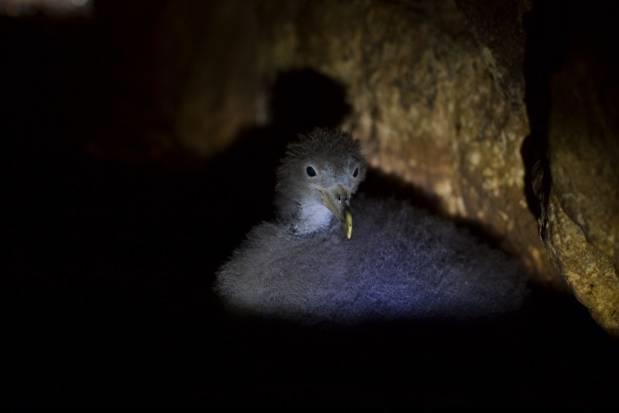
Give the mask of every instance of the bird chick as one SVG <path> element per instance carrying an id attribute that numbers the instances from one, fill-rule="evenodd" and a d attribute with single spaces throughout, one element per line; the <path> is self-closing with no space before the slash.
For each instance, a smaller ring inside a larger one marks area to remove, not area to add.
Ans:
<path id="1" fill-rule="evenodd" d="M 518 263 L 501 251 L 491 247 L 449 221 L 429 214 L 403 201 L 370 198 L 359 194 L 353 198 L 366 173 L 366 165 L 356 141 L 347 133 L 317 129 L 297 142 L 291 143 L 277 173 L 276 204 L 278 211 L 278 221 L 262 223 L 251 230 L 246 240 L 216 274 L 215 290 L 229 309 L 238 312 L 311 323 L 355 323 L 380 320 L 460 320 L 483 319 L 513 311 L 520 307 L 525 291 L 526 277 Z"/>

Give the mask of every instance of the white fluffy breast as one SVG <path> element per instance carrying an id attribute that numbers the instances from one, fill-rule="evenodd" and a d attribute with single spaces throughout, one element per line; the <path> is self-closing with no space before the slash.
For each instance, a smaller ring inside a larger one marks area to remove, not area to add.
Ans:
<path id="1" fill-rule="evenodd" d="M 327 228 L 330 225 L 333 215 L 325 206 L 318 202 L 309 202 L 301 205 L 299 219 L 297 225 L 295 225 L 296 230 L 301 234 L 313 232 Z"/>

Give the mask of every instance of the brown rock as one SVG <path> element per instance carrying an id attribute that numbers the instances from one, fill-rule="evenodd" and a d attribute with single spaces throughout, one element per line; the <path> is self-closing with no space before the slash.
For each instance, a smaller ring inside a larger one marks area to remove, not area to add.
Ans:
<path id="1" fill-rule="evenodd" d="M 615 335 L 619 335 L 619 173 L 616 162 L 619 157 L 619 126 L 616 106 L 605 104 L 611 96 L 619 96 L 619 89 L 607 69 L 594 66 L 592 56 L 581 55 L 573 57 L 553 78 L 551 83 L 552 101 L 549 141 L 550 167 L 552 175 L 547 224 L 549 236 L 546 243 L 556 262 L 578 300 L 586 306 L 599 324 Z"/>

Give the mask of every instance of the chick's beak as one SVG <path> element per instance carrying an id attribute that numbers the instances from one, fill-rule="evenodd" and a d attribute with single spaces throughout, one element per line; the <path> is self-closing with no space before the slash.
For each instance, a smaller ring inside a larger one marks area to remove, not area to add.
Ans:
<path id="1" fill-rule="evenodd" d="M 340 221 L 347 239 L 351 239 L 352 235 L 352 216 L 350 208 L 350 192 L 343 187 L 339 185 L 328 190 L 321 191 L 321 201 Z"/>

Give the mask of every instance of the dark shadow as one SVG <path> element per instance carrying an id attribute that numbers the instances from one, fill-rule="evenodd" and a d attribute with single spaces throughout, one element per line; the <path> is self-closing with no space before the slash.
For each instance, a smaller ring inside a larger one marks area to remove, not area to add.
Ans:
<path id="1" fill-rule="evenodd" d="M 360 191 L 370 196 L 380 198 L 390 197 L 396 199 L 406 201 L 414 206 L 425 210 L 434 215 L 438 215 L 455 223 L 455 225 L 472 234 L 481 241 L 495 247 L 500 247 L 503 241 L 503 237 L 488 227 L 477 221 L 463 217 L 452 217 L 445 214 L 441 207 L 441 199 L 436 195 L 430 193 L 396 176 L 371 168 L 368 172 L 365 180 L 360 187 Z"/>
<path id="2" fill-rule="evenodd" d="M 558 18 L 553 18 L 552 13 L 561 14 L 560 8 L 553 8 L 549 2 L 545 1 L 535 2 L 531 10 L 525 15 L 523 24 L 527 34 L 526 39 L 524 65 L 525 89 L 525 100 L 531 133 L 523 140 L 521 151 L 525 172 L 524 181 L 525 196 L 529 209 L 538 222 L 540 235 L 544 238 L 545 234 L 544 230 L 545 214 L 551 183 L 548 154 L 548 142 L 550 107 L 550 93 L 549 84 L 553 61 L 556 51 L 552 49 L 557 43 L 553 38 L 558 27 Z"/>
<path id="3" fill-rule="evenodd" d="M 439 213 L 440 209 L 441 201 L 439 197 L 421 189 L 410 183 L 405 181 L 399 177 L 384 172 L 374 168 L 370 168 L 367 173 L 366 178 L 360 186 L 360 191 L 374 197 L 390 197 L 395 199 L 408 201 L 416 206 L 434 213 Z"/>
<path id="4" fill-rule="evenodd" d="M 342 84 L 312 69 L 298 69 L 279 74 L 271 90 L 270 112 L 271 116 L 271 126 L 283 131 L 287 131 L 291 133 L 303 133 L 317 127 L 334 128 L 338 126 L 351 111 L 351 107 L 348 102 L 345 88 Z"/>

